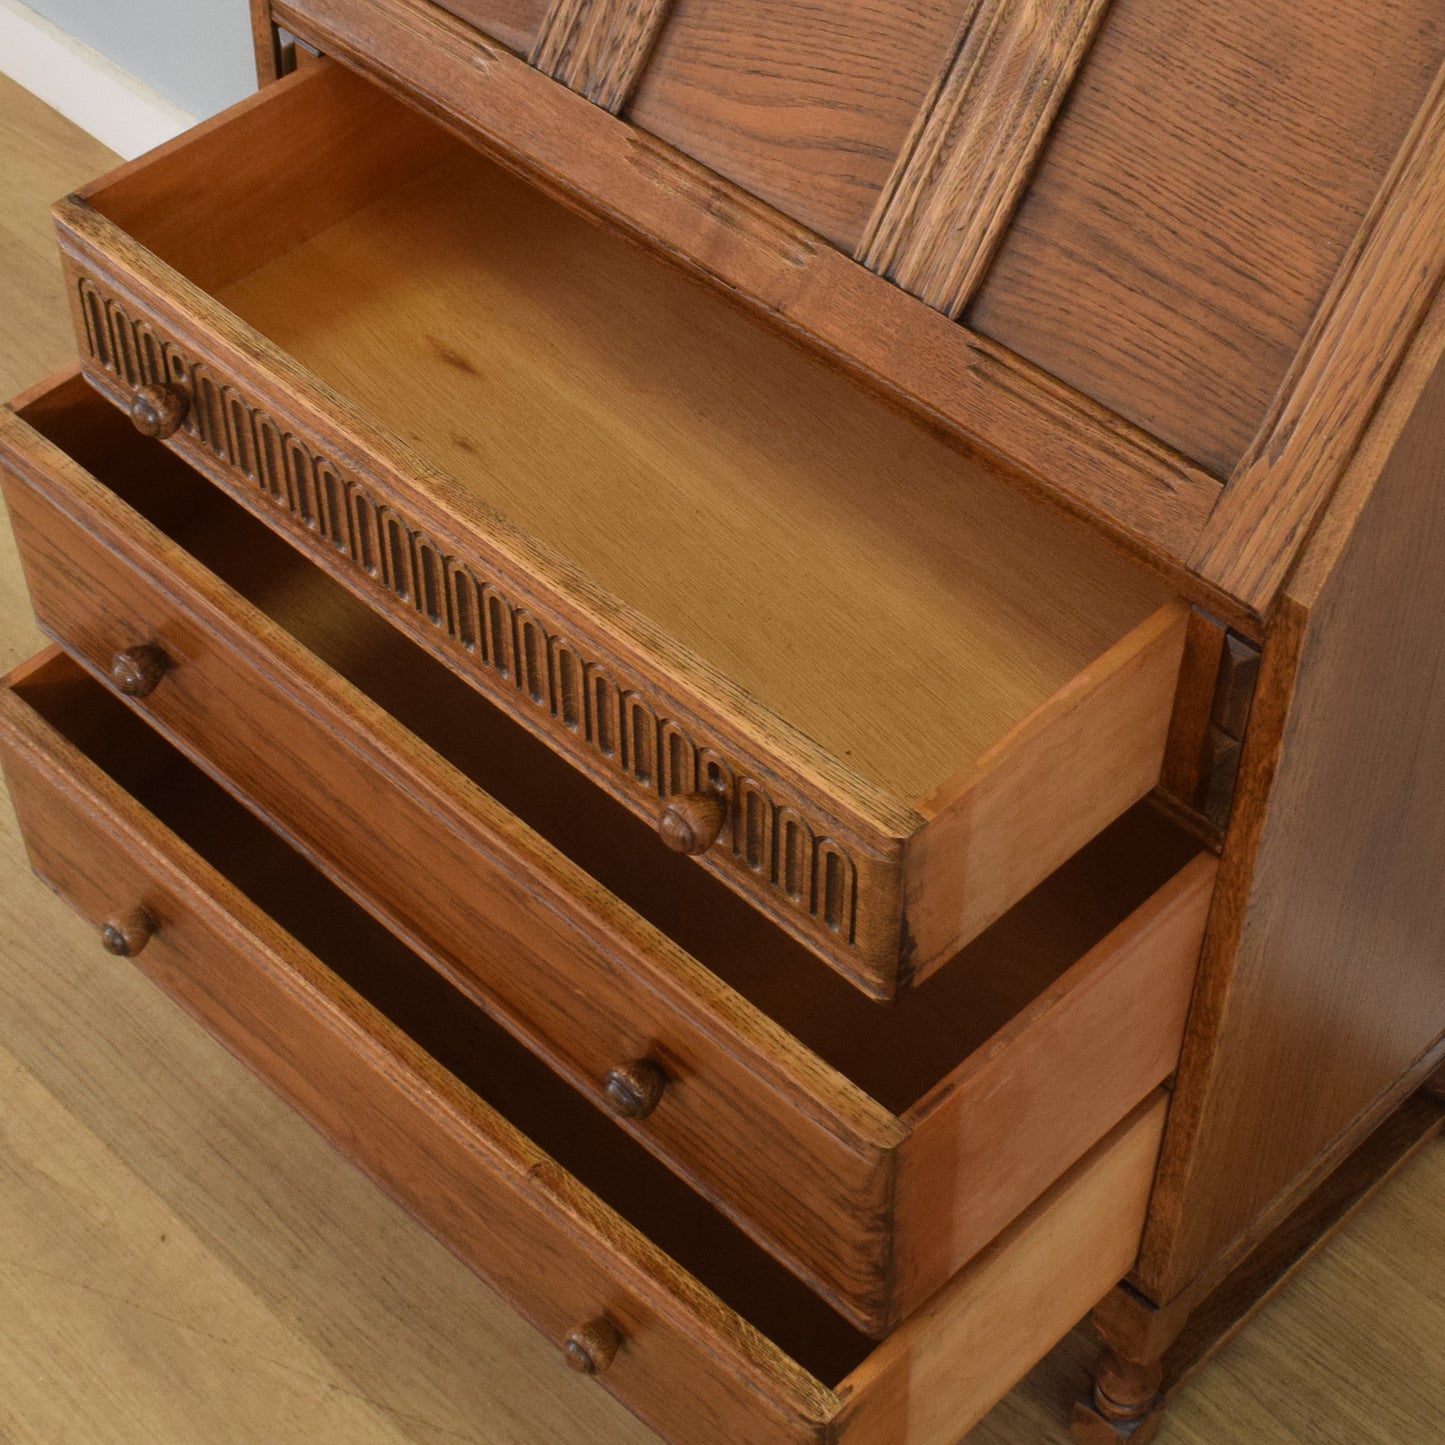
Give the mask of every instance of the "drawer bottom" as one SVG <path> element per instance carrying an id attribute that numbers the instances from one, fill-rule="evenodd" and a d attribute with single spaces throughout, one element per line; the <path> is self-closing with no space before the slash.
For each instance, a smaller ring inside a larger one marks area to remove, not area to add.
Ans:
<path id="1" fill-rule="evenodd" d="M 877 1347 L 847 1325 L 646 1152 L 606 1120 L 69 660 L 52 653 L 18 672 L 0 698 L 0 746 L 30 855 L 41 876 L 102 929 L 107 947 L 127 955 L 560 1345 L 564 1353 L 669 1438 L 704 1445 L 806 1440 L 951 1445 L 1133 1264 L 1162 1126 L 1163 1102 L 1151 1099 L 903 1328 Z"/>

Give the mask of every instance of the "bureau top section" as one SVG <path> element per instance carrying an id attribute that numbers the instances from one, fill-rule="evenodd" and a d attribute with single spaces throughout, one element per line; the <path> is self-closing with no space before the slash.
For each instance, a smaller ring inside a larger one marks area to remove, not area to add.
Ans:
<path id="1" fill-rule="evenodd" d="M 710 0 L 256 0 L 264 52 L 271 22 L 385 80 L 548 188 L 714 280 L 949 431 L 964 437 L 1176 571 L 1237 615 L 1265 615 L 1419 326 L 1445 268 L 1445 14 L 1434 0 Z"/>

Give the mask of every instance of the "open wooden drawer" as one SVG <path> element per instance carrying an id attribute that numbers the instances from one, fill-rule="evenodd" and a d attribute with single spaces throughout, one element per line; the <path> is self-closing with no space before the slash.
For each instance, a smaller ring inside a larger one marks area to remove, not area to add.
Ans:
<path id="1" fill-rule="evenodd" d="M 1134 808 L 899 1004 L 881 1009 L 687 860 L 652 846 L 645 827 L 312 564 L 71 376 L 0 417 L 0 466 L 35 608 L 46 631 L 286 836 L 453 982 L 869 1333 L 882 1334 L 919 1306 L 1171 1073 L 1176 1064 L 1215 862 L 1144 805 Z"/>
<path id="2" fill-rule="evenodd" d="M 61 204 L 57 211 L 87 375 L 137 419 L 606 789 L 735 890 L 870 994 L 884 999 L 929 975 L 1156 784 L 1173 700 L 1187 609 L 1157 579 L 1101 539 L 735 307 L 721 294 L 566 210 L 353 73 L 325 64 L 289 79 Z"/>
<path id="3" fill-rule="evenodd" d="M 0 752 L 35 869 L 99 928 L 106 948 L 128 956 L 556 1341 L 572 1365 L 590 1372 L 661 1433 L 689 1445 L 849 1441 L 861 1445 L 950 1445 L 1131 1266 L 1162 1129 L 1163 1100 L 1152 1097 L 984 1255 L 886 1343 L 874 1349 L 628 1139 L 616 1131 L 233 800 L 61 654 L 26 666 L 0 692 Z"/>

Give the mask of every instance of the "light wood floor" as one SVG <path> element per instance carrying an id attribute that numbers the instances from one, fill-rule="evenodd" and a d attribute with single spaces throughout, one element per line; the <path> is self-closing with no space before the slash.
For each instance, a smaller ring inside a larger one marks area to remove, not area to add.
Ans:
<path id="1" fill-rule="evenodd" d="M 86 929 L 28 875 L 7 806 L 0 816 L 0 1442 L 22 1445 L 635 1445 L 656 1439 L 598 1389 L 564 1369 L 551 1348 L 126 965 L 105 958 Z M 1432 1445 L 1445 1437 L 1445 1144 L 1424 1153 L 1182 1399 L 1160 1438 L 1164 1445 Z M 44 204 L 107 165 L 105 151 L 0 78 L 0 387 L 7 396 L 69 360 L 71 349 Z M 1059 1421 L 1093 1348 L 1079 1333 L 1050 1358 L 970 1438 L 988 1445 L 1043 1445 L 1067 1439 Z M 39 646 L 7 529 L 0 529 L 0 662 L 12 666 Z"/>

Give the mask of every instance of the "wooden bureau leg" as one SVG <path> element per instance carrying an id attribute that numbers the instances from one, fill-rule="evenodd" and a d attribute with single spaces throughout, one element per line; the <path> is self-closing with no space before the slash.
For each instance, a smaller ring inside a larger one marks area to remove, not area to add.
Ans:
<path id="1" fill-rule="evenodd" d="M 1087 1395 L 1074 1405 L 1071 1428 L 1076 1445 L 1146 1445 L 1157 1437 L 1165 1412 L 1176 1395 L 1243 1326 L 1346 1224 L 1352 1215 L 1429 1141 L 1445 1130 L 1445 1071 L 1440 1071 L 1412 1096 L 1296 1210 L 1209 1292 L 1187 1291 L 1166 1308 L 1158 1308 L 1127 1285 L 1118 1286 L 1095 1310 L 1090 1321 L 1105 1344 Z"/>
<path id="2" fill-rule="evenodd" d="M 1104 1342 L 1104 1350 L 1096 1363 L 1088 1396 L 1075 1404 L 1070 1426 L 1077 1445 L 1114 1445 L 1122 1440 L 1144 1445 L 1155 1437 L 1168 1402 L 1165 1386 L 1167 1353 L 1189 1316 L 1180 1313 L 1177 1324 L 1125 1286 L 1121 1286 L 1093 1312 L 1092 1324 Z"/>

